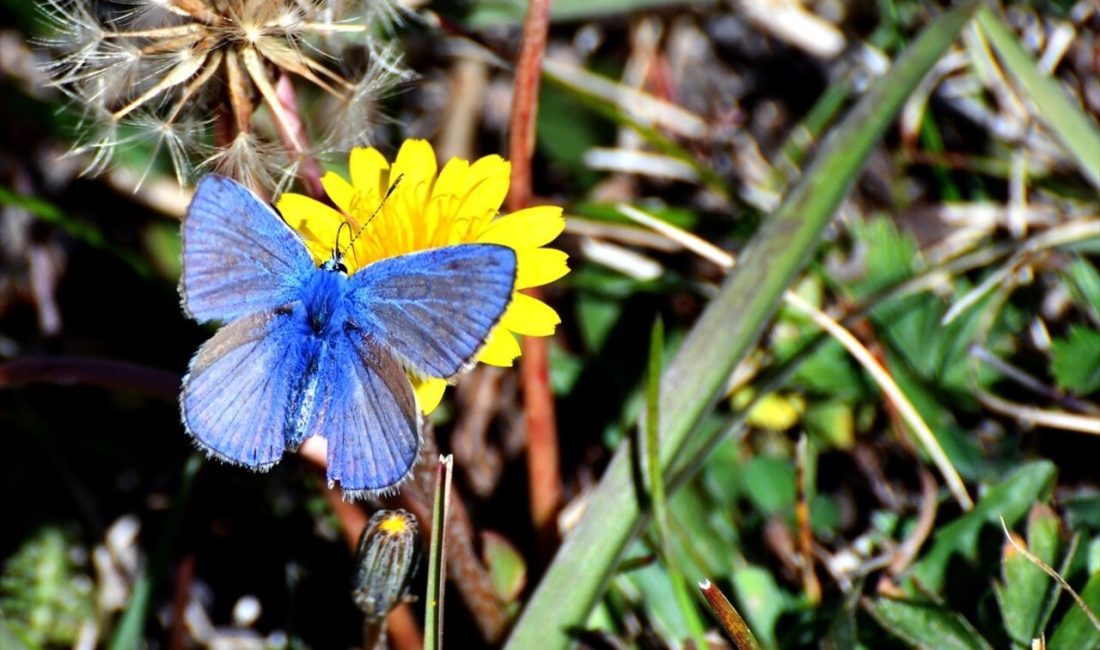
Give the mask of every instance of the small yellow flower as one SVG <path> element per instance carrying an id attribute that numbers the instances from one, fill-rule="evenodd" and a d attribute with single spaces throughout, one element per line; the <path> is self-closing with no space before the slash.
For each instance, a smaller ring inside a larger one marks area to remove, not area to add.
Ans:
<path id="1" fill-rule="evenodd" d="M 286 222 L 300 233 L 318 264 L 331 257 L 341 225 L 347 222 L 353 235 L 361 231 L 343 260 L 350 274 L 377 260 L 422 250 L 464 243 L 494 243 L 514 248 L 517 258 L 516 293 L 497 326 L 492 330 L 478 356 L 480 362 L 508 367 L 522 353 L 515 335 L 551 336 L 561 319 L 550 306 L 518 290 L 548 284 L 568 273 L 566 253 L 545 247 L 565 228 L 561 207 L 545 206 L 528 208 L 503 216 L 497 214 L 508 189 L 511 164 L 495 154 L 472 162 L 453 158 L 439 171 L 434 150 L 426 140 L 406 140 L 392 165 L 375 148 L 355 148 L 349 160 L 350 181 L 330 171 L 320 180 L 336 209 L 302 194 L 286 193 L 276 203 Z M 421 409 L 428 414 L 439 404 L 446 384 L 441 378 L 412 378 Z M 401 179 L 391 196 L 381 203 L 393 181 Z M 339 245 L 346 247 L 348 236 L 346 231 Z"/>

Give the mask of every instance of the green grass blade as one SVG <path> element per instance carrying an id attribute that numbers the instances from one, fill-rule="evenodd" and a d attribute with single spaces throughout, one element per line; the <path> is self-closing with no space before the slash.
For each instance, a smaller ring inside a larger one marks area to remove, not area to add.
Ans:
<path id="1" fill-rule="evenodd" d="M 940 16 L 921 33 L 884 78 L 879 79 L 823 144 L 814 163 L 772 216 L 764 222 L 714 300 L 708 305 L 662 378 L 660 407 L 661 465 L 667 471 L 702 417 L 713 407 L 731 370 L 754 343 L 776 309 L 784 290 L 811 256 L 823 232 L 873 148 L 914 88 L 953 42 L 977 6 L 969 2 Z M 630 451 L 621 446 L 609 465 L 580 522 L 568 536 L 515 627 L 505 648 L 568 648 L 571 631 L 582 627 L 626 546 L 644 522 L 641 497 L 632 479 Z"/>
<path id="2" fill-rule="evenodd" d="M 439 459 L 437 468 L 436 489 L 434 498 L 425 605 L 424 650 L 440 650 L 442 646 L 442 620 L 444 608 L 445 568 L 445 535 L 452 474 L 453 458 L 450 454 Z"/>
<path id="3" fill-rule="evenodd" d="M 664 330 L 662 321 L 658 318 L 654 324 L 651 334 L 646 392 L 647 402 L 645 421 L 645 474 L 648 479 L 649 496 L 653 509 L 659 548 L 679 608 L 696 647 L 706 648 L 705 626 L 693 602 L 690 591 L 683 575 L 672 554 L 671 547 L 672 534 L 664 479 L 659 456 L 659 413 L 660 383 L 662 370 L 661 357 L 664 346 Z"/>
<path id="4" fill-rule="evenodd" d="M 1023 49 L 1001 19 L 988 8 L 984 7 L 977 12 L 976 21 L 998 54 L 1005 68 L 1022 89 L 1037 110 L 1037 115 L 1055 134 L 1076 160 L 1082 173 L 1095 187 L 1100 188 L 1100 130 L 1081 109 L 1072 102 L 1055 79 L 1040 72 L 1035 62 Z"/>

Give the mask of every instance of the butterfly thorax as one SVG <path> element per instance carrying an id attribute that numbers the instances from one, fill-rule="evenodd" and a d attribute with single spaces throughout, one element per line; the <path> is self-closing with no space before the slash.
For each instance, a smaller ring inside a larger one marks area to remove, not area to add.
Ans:
<path id="1" fill-rule="evenodd" d="M 345 319 L 345 294 L 347 290 L 348 278 L 346 274 L 335 270 L 328 272 L 322 266 L 322 272 L 313 273 L 303 292 L 303 305 L 308 325 L 314 335 L 320 338 L 326 338 L 343 326 Z"/>

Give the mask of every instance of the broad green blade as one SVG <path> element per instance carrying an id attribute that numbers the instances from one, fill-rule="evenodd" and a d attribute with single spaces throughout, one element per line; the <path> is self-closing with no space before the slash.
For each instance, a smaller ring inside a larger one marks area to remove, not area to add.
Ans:
<path id="1" fill-rule="evenodd" d="M 915 87 L 955 40 L 977 5 L 972 1 L 946 13 L 929 25 L 883 78 L 879 79 L 823 144 L 813 165 L 758 231 L 714 300 L 708 305 L 663 376 L 659 411 L 662 465 L 666 472 L 689 440 L 695 425 L 712 409 L 731 370 L 751 348 L 779 304 L 783 292 L 812 255 L 830 219 L 860 171 L 869 154 Z M 646 518 L 639 505 L 643 498 L 633 480 L 629 449 L 620 445 L 577 527 L 569 534 L 511 634 L 506 649 L 563 649 L 571 645 L 570 631 L 583 627 L 596 600 L 600 597 L 628 542 L 640 529 Z"/>
<path id="2" fill-rule="evenodd" d="M 976 21 L 995 49 L 1008 72 L 1025 92 L 1025 96 L 1035 105 L 1037 117 L 1051 129 L 1076 160 L 1081 172 L 1095 187 L 1100 188 L 1100 131 L 1081 108 L 1073 103 L 1065 91 L 1054 78 L 1040 72 L 1035 61 L 1030 58 L 1000 18 L 987 7 L 983 7 L 976 15 Z"/>

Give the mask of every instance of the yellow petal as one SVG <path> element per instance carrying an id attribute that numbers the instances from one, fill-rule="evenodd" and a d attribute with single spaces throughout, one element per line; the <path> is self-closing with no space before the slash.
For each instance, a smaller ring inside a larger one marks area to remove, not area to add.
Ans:
<path id="1" fill-rule="evenodd" d="M 333 172 L 328 172 L 321 178 L 321 182 L 327 195 L 340 210 L 346 215 L 352 215 L 352 204 L 356 191 L 352 185 L 341 176 Z"/>
<path id="2" fill-rule="evenodd" d="M 555 206 L 539 206 L 518 211 L 492 221 L 477 239 L 478 242 L 502 244 L 517 249 L 541 247 L 555 239 L 564 229 L 565 221 L 562 215 L 562 208 Z"/>
<path id="3" fill-rule="evenodd" d="M 456 214 L 465 191 L 465 187 L 470 164 L 463 159 L 453 158 L 445 164 L 432 188 L 432 194 L 424 214 L 424 229 L 434 235 L 430 237 L 430 244 L 434 246 L 445 246 L 461 241 L 461 235 L 455 227 L 458 214 Z"/>
<path id="4" fill-rule="evenodd" d="M 467 185 L 464 189 L 464 199 L 458 210 L 458 215 L 465 219 L 470 219 L 468 233 L 477 233 L 483 230 L 485 226 L 497 213 L 508 191 L 511 165 L 498 155 L 491 155 L 480 158 L 471 165 L 467 179 Z"/>
<path id="5" fill-rule="evenodd" d="M 553 334 L 557 325 L 562 321 L 556 311 L 542 301 L 525 294 L 516 292 L 502 318 L 500 324 L 507 329 L 518 334 L 529 336 L 548 336 Z"/>
<path id="6" fill-rule="evenodd" d="M 429 414 L 437 408 L 441 401 L 447 384 L 445 380 L 437 378 L 427 378 L 421 379 L 411 378 L 419 407 L 424 414 Z"/>
<path id="7" fill-rule="evenodd" d="M 342 215 L 331 207 L 305 195 L 293 193 L 284 193 L 277 202 L 277 208 L 288 224 L 302 235 L 304 241 L 315 259 L 319 261 L 327 259 L 331 254 L 336 241 L 337 231 L 344 220 Z"/>
<path id="8" fill-rule="evenodd" d="M 569 270 L 567 264 L 568 254 L 555 249 L 537 248 L 517 251 L 517 276 L 515 288 L 520 289 L 543 285 L 558 279 L 567 274 Z"/>
<path id="9" fill-rule="evenodd" d="M 390 171 L 390 183 L 396 181 L 398 177 L 402 177 L 400 192 L 406 193 L 415 189 L 418 194 L 423 194 L 419 202 L 422 206 L 427 198 L 431 183 L 436 175 L 438 168 L 434 151 L 428 141 L 414 139 L 405 141 L 401 147 Z"/>
<path id="10" fill-rule="evenodd" d="M 503 367 L 509 367 L 513 365 L 513 361 L 522 353 L 518 342 L 512 334 L 498 325 L 489 335 L 484 346 L 478 356 L 478 361 L 491 365 Z"/>
<path id="11" fill-rule="evenodd" d="M 349 170 L 351 178 L 351 182 L 360 192 L 369 193 L 385 191 L 388 180 L 384 173 L 390 166 L 385 157 L 377 150 L 373 148 L 354 148 L 351 152 L 349 159 Z"/>

